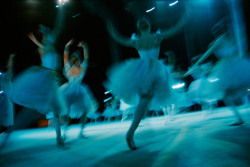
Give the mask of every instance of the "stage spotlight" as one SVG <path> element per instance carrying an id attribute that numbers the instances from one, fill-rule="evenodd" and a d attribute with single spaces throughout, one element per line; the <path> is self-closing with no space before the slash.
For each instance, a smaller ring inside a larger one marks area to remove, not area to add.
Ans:
<path id="1" fill-rule="evenodd" d="M 64 4 L 70 1 L 68 0 L 57 0 L 57 5 L 56 6 L 57 8 L 63 5 L 66 5 Z"/>

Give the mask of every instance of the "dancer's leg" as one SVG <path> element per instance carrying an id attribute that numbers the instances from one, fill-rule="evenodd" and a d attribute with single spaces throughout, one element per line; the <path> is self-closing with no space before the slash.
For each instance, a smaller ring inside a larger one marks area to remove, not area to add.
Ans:
<path id="1" fill-rule="evenodd" d="M 237 121 L 229 125 L 232 126 L 236 126 L 240 125 L 244 123 L 235 105 L 235 101 L 231 99 L 224 99 L 225 104 L 231 108 L 231 110 L 236 118 L 237 120 Z"/>
<path id="2" fill-rule="evenodd" d="M 70 115 L 67 115 L 64 117 L 65 125 L 63 139 L 65 140 L 67 137 L 67 132 L 72 120 L 69 116 Z"/>
<path id="3" fill-rule="evenodd" d="M 136 147 L 134 143 L 133 138 L 135 131 L 137 128 L 147 109 L 149 103 L 151 99 L 151 96 L 146 95 L 142 95 L 140 99 L 139 104 L 134 114 L 134 117 L 131 125 L 127 133 L 126 137 L 128 145 L 132 150 L 136 149 Z"/>
<path id="4" fill-rule="evenodd" d="M 61 133 L 60 122 L 60 117 L 58 113 L 54 112 L 53 120 L 56 132 L 57 139 L 57 143 L 59 146 L 63 146 L 64 144 L 64 143 L 61 137 Z"/>
<path id="5" fill-rule="evenodd" d="M 81 125 L 81 129 L 79 134 L 79 138 L 85 138 L 85 136 L 83 134 L 83 130 L 85 125 L 87 121 L 87 113 L 85 112 L 84 111 L 83 115 L 80 120 Z"/>

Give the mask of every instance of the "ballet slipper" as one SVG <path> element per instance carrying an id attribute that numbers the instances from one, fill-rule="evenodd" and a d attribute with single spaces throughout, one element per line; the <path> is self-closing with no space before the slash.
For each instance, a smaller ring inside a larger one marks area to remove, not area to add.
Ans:
<path id="1" fill-rule="evenodd" d="M 64 142 L 63 138 L 59 138 L 58 140 L 57 138 L 57 145 L 60 147 L 64 147 Z"/>
<path id="2" fill-rule="evenodd" d="M 78 138 L 83 139 L 87 139 L 88 137 L 83 134 L 84 133 L 79 133 Z"/>
<path id="3" fill-rule="evenodd" d="M 67 135 L 65 133 L 62 137 L 62 139 L 64 142 L 67 138 Z"/>
<path id="4" fill-rule="evenodd" d="M 131 150 L 136 150 L 137 148 L 135 145 L 133 137 L 132 138 L 126 137 L 126 141 L 128 145 Z"/>

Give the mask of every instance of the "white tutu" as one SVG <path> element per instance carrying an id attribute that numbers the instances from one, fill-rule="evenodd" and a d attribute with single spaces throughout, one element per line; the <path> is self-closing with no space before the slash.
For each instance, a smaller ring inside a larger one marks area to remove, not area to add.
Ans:
<path id="1" fill-rule="evenodd" d="M 102 114 L 105 118 L 109 118 L 118 116 L 122 115 L 123 112 L 122 111 L 118 109 L 114 109 L 111 107 L 107 107 Z"/>
<path id="2" fill-rule="evenodd" d="M 222 98 L 223 98 L 224 94 L 222 91 L 216 92 L 212 92 L 208 87 L 209 82 L 208 82 L 207 78 L 201 78 L 196 80 L 191 83 L 188 89 L 188 93 L 187 93 L 190 100 L 199 104 L 203 103 L 204 102 L 209 102 L 216 101 Z"/>
<path id="3" fill-rule="evenodd" d="M 64 83 L 60 88 L 60 89 L 66 100 L 66 103 L 69 110 L 69 117 L 72 118 L 80 118 L 83 114 L 85 112 L 95 112 L 98 108 L 98 104 L 95 99 L 92 93 L 89 88 L 86 84 L 82 84 L 76 83 L 77 84 L 71 83 Z"/>
<path id="4" fill-rule="evenodd" d="M 210 88 L 214 91 L 221 90 L 225 92 L 225 96 L 236 93 L 235 91 L 242 91 L 246 93 L 248 88 L 249 90 L 250 86 L 250 73 L 249 75 L 250 67 L 250 59 L 248 58 L 241 58 L 233 56 L 229 56 L 221 59 L 216 65 L 213 69 L 212 73 L 208 76 L 208 82 L 213 83 L 213 87 Z"/>
<path id="5" fill-rule="evenodd" d="M 250 60 L 247 58 L 242 58 L 231 56 L 221 58 L 216 64 L 211 73 L 208 77 L 197 80 L 190 85 L 189 92 L 191 92 L 194 99 L 198 99 L 209 102 L 210 101 L 220 100 L 228 96 L 238 97 L 242 96 L 247 93 L 247 91 L 250 87 L 250 77 L 249 73 L 250 69 Z"/>
<path id="6" fill-rule="evenodd" d="M 137 105 L 139 100 L 140 95 L 145 94 L 152 94 L 153 97 L 149 105 L 149 109 L 154 110 L 160 109 L 169 104 L 173 104 L 174 100 L 172 93 L 172 90 L 169 83 L 169 75 L 168 70 L 164 64 L 157 59 L 148 59 L 130 59 L 118 64 L 114 66 L 109 70 L 107 74 L 109 80 L 104 84 L 107 90 L 112 90 L 112 94 L 116 96 L 118 99 L 122 99 L 126 103 L 132 105 Z"/>
<path id="7" fill-rule="evenodd" d="M 43 114 L 45 114 L 52 111 L 55 112 L 62 112 L 65 108 L 64 100 L 60 94 L 59 90 L 58 89 L 58 85 L 56 81 L 56 77 L 53 70 L 50 70 L 46 68 L 39 66 L 34 66 L 29 68 L 23 72 L 13 80 L 11 89 L 10 90 L 9 95 L 12 101 L 18 104 L 28 108 L 33 109 Z"/>

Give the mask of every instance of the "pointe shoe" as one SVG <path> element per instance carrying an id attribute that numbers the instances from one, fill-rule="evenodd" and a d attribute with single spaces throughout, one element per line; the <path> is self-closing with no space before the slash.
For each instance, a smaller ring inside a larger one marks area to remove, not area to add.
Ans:
<path id="1" fill-rule="evenodd" d="M 59 138 L 61 139 L 57 139 L 57 145 L 60 147 L 64 147 L 64 142 L 63 138 Z"/>
<path id="2" fill-rule="evenodd" d="M 128 138 L 127 136 L 126 141 L 128 145 L 131 150 L 135 150 L 138 148 L 135 146 L 134 139 L 132 138 Z"/>
<path id="3" fill-rule="evenodd" d="M 87 139 L 88 137 L 81 133 L 78 135 L 78 138 L 83 139 Z"/>

